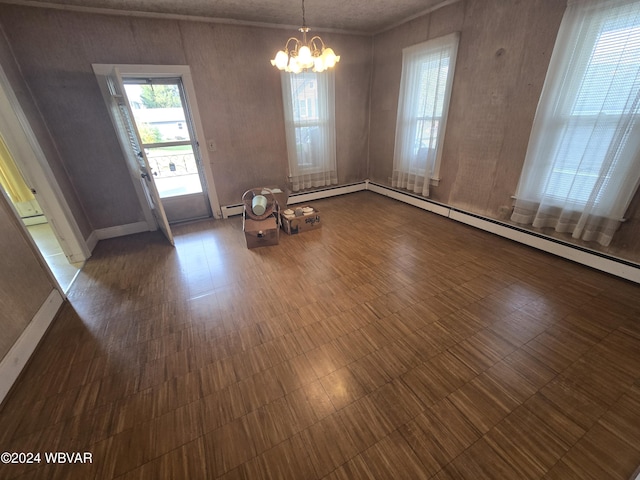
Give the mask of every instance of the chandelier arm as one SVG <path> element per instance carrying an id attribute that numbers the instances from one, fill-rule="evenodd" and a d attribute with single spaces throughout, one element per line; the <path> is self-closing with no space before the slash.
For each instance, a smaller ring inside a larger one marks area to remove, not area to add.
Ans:
<path id="1" fill-rule="evenodd" d="M 315 36 L 310 40 L 308 46 L 313 47 L 312 50 L 314 52 L 319 52 L 318 55 L 325 49 L 325 45 L 323 41 L 320 36 Z M 318 49 L 314 42 L 316 42 L 317 40 L 320 44 L 322 48 Z"/>
<path id="2" fill-rule="evenodd" d="M 287 41 L 285 45 L 285 50 L 284 48 L 285 53 L 289 54 L 289 52 L 297 52 L 300 47 L 301 43 L 300 40 L 295 37 L 290 37 Z M 293 49 L 290 50 L 290 49 L 289 45 L 291 41 L 293 41 L 295 45 Z"/>

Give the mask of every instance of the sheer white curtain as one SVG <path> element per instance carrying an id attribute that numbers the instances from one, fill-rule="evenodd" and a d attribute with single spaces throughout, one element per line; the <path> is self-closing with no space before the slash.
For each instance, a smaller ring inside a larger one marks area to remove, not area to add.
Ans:
<path id="1" fill-rule="evenodd" d="M 292 191 L 337 184 L 335 116 L 335 73 L 326 71 L 321 73 L 305 72 L 297 74 L 282 72 L 282 86 L 288 159 Z"/>
<path id="2" fill-rule="evenodd" d="M 396 128 L 396 136 L 393 165 L 392 186 L 407 189 L 424 196 L 429 196 L 429 179 L 438 177 L 442 141 L 445 129 L 459 35 L 455 33 L 403 49 L 403 62 Z"/>
<path id="3" fill-rule="evenodd" d="M 551 227 L 560 232 L 570 232 L 574 238 L 609 245 L 638 186 L 640 179 L 640 0 L 583 0 L 570 3 L 564 15 L 537 110 L 517 194 L 512 221 L 537 227 Z"/>

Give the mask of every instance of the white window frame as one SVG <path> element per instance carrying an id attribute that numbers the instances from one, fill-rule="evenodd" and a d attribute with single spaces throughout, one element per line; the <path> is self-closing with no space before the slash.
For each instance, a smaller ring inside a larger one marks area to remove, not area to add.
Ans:
<path id="1" fill-rule="evenodd" d="M 403 63 L 398 108 L 394 154 L 394 186 L 408 188 L 405 181 L 399 181 L 396 186 L 396 172 L 411 176 L 424 177 L 425 188 L 415 192 L 428 195 L 428 184 L 439 185 L 443 141 L 445 135 L 455 69 L 460 32 L 454 33 L 418 44 L 403 49 Z M 422 109 L 415 104 L 421 95 L 426 80 L 420 76 L 420 65 L 444 51 L 448 52 L 447 78 L 444 85 L 428 83 L 426 96 L 434 95 L 438 96 L 440 92 L 433 92 L 432 88 L 444 88 L 442 99 L 442 110 L 439 115 L 430 115 L 426 107 Z M 428 165 L 428 157 L 418 158 L 420 148 L 416 148 L 418 140 L 418 124 L 427 120 L 438 121 L 438 129 L 435 145 L 435 157 L 432 165 Z"/>
<path id="2" fill-rule="evenodd" d="M 294 188 L 300 178 L 300 189 L 327 185 L 337 183 L 336 168 L 335 98 L 335 77 L 333 72 L 324 72 L 320 73 L 306 72 L 296 74 L 282 72 L 281 77 L 288 160 L 290 176 L 293 180 Z M 298 130 L 310 127 L 317 127 L 319 131 L 318 136 L 321 140 L 316 152 L 302 155 L 298 148 L 297 135 Z M 316 95 L 317 101 L 309 103 L 306 98 L 297 100 L 293 91 L 293 83 L 304 78 L 309 85 L 308 90 Z M 313 178 L 304 178 L 308 176 L 313 176 Z M 300 107 L 304 102 L 304 108 Z"/>

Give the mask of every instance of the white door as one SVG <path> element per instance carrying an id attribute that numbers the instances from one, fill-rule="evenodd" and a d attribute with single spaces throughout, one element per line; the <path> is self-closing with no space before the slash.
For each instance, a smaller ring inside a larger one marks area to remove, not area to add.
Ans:
<path id="1" fill-rule="evenodd" d="M 117 67 L 114 67 L 111 73 L 107 78 L 109 91 L 111 98 L 111 112 L 121 144 L 131 171 L 134 176 L 139 176 L 138 180 L 142 188 L 144 195 L 158 227 L 165 235 L 169 242 L 174 245 L 173 236 L 154 179 L 154 173 L 149 165 L 149 161 L 144 150 L 141 146 L 142 142 L 133 121 L 133 117 L 120 73 Z"/>

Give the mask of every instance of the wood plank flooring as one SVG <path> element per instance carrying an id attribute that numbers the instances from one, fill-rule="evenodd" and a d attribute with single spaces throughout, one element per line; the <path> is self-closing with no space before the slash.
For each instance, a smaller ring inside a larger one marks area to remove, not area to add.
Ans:
<path id="1" fill-rule="evenodd" d="M 247 250 L 239 218 L 175 226 L 175 250 L 156 232 L 100 242 L 69 294 L 69 299 L 0 411 L 0 451 L 17 452 L 90 452 L 93 463 L 79 464 L 0 464 L 1 479 L 350 479 L 594 479 L 628 479 L 640 464 L 640 287 L 367 191 L 315 202 L 322 215 L 323 228 L 293 236 L 282 235 L 278 246 Z"/>

